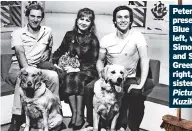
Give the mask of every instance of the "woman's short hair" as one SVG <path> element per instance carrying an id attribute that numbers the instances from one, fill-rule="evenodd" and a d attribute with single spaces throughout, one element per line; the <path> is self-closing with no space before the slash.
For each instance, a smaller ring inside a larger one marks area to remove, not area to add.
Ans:
<path id="1" fill-rule="evenodd" d="M 26 9 L 25 16 L 27 16 L 28 17 L 30 13 L 31 10 L 41 10 L 42 14 L 42 20 L 44 17 L 44 10 L 42 6 L 38 4 L 32 4 Z"/>
<path id="2" fill-rule="evenodd" d="M 95 33 L 95 21 L 94 23 L 95 19 L 95 16 L 94 11 L 88 8 L 82 8 L 84 9 L 80 9 L 77 14 L 77 17 L 75 21 L 74 31 L 78 31 L 78 28 L 77 23 L 78 19 L 82 18 L 83 17 L 88 17 L 91 22 L 90 26 L 88 30 L 89 32 L 94 33 Z"/>
<path id="3" fill-rule="evenodd" d="M 132 9 L 127 6 L 119 6 L 115 8 L 113 12 L 113 22 L 116 28 L 116 15 L 118 11 L 123 10 L 128 10 L 129 12 L 130 18 L 130 22 L 129 29 L 131 29 L 131 26 L 133 22 L 133 13 Z"/>

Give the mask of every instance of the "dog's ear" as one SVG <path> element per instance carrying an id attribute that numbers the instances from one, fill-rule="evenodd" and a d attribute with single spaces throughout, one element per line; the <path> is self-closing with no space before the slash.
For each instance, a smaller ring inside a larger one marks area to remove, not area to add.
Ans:
<path id="1" fill-rule="evenodd" d="M 40 81 L 44 81 L 47 80 L 45 74 L 43 74 L 41 69 L 39 69 L 38 73 L 39 79 Z"/>
<path id="2" fill-rule="evenodd" d="M 40 76 L 42 76 L 42 71 L 40 69 L 37 74 Z"/>
<path id="3" fill-rule="evenodd" d="M 28 74 L 25 68 L 22 68 L 20 73 L 19 78 L 22 80 L 24 76 Z"/>
<path id="4" fill-rule="evenodd" d="M 25 68 L 22 68 L 20 73 L 18 77 L 19 79 L 20 87 L 22 87 L 23 89 L 24 85 L 23 85 L 26 81 L 26 77 L 28 74 L 28 73 Z"/>
<path id="5" fill-rule="evenodd" d="M 35 78 L 35 88 L 39 88 L 37 87 L 41 86 L 42 76 L 43 78 L 42 71 L 40 69 L 37 73 L 37 76 Z"/>
<path id="6" fill-rule="evenodd" d="M 37 76 L 39 77 L 37 78 L 39 82 L 43 80 L 44 78 L 43 74 L 42 73 L 41 69 L 38 69 Z"/>
<path id="7" fill-rule="evenodd" d="M 107 72 L 109 67 L 107 64 L 102 70 L 101 72 L 101 76 L 106 82 L 108 80 L 108 76 Z"/>
<path id="8" fill-rule="evenodd" d="M 101 76 L 104 80 L 105 78 L 105 71 L 104 67 L 101 71 Z"/>
<path id="9" fill-rule="evenodd" d="M 124 70 L 124 77 L 123 75 L 124 81 L 128 75 L 128 72 L 126 68 Z"/>

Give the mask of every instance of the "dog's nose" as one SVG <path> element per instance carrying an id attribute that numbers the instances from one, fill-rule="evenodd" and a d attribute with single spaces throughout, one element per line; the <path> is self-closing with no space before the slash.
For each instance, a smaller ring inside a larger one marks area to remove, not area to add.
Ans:
<path id="1" fill-rule="evenodd" d="M 120 83 L 124 80 L 122 78 L 118 78 L 117 81 L 119 83 Z"/>
<path id="2" fill-rule="evenodd" d="M 27 86 L 30 86 L 28 87 L 32 86 L 32 82 L 28 81 L 30 82 L 27 82 Z"/>

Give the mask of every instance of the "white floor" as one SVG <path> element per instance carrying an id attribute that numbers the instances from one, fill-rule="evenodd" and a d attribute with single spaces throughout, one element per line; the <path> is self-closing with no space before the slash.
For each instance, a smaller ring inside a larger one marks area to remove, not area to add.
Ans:
<path id="1" fill-rule="evenodd" d="M 167 106 L 162 105 L 147 101 L 145 101 L 145 112 L 144 117 L 140 126 L 140 128 L 149 130 L 150 131 L 165 131 L 165 130 L 160 128 L 160 126 L 162 122 L 162 117 L 167 114 L 175 116 L 176 114 L 176 109 L 172 108 L 170 108 Z"/>
<path id="2" fill-rule="evenodd" d="M 9 123 L 11 121 L 12 111 L 13 101 L 14 95 L 6 95 L 8 96 L 4 96 L 0 97 L 1 109 L 0 107 L 1 111 L 0 122 L 1 126 L 3 124 Z"/>
<path id="3" fill-rule="evenodd" d="M 167 114 L 174 115 L 176 114 L 174 109 L 169 108 L 166 106 L 161 105 L 146 101 L 145 104 L 145 114 L 142 123 L 140 127 L 143 129 L 151 131 L 163 131 L 160 129 L 160 125 L 162 121 L 162 119 L 161 121 L 163 115 Z M 13 95 L 9 95 L 1 97 L 0 96 L 1 105 L 2 103 L 1 110 L 0 125 L 7 124 L 5 123 L 10 123 L 11 120 L 13 100 Z M 65 116 L 71 116 L 71 112 L 68 104 L 62 102 L 62 108 L 64 117 Z M 86 115 L 86 111 L 85 109 L 85 113 Z"/>

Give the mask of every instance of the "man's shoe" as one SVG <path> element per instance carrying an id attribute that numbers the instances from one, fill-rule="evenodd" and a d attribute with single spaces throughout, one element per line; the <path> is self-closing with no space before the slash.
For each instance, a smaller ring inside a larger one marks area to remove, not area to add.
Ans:
<path id="1" fill-rule="evenodd" d="M 9 128 L 8 131 L 19 131 L 20 130 L 20 126 L 24 123 L 25 119 L 24 121 L 23 116 L 19 115 L 12 115 L 11 123 Z"/>
<path id="2" fill-rule="evenodd" d="M 61 125 L 61 130 L 66 129 L 67 128 L 64 122 L 62 122 Z"/>

